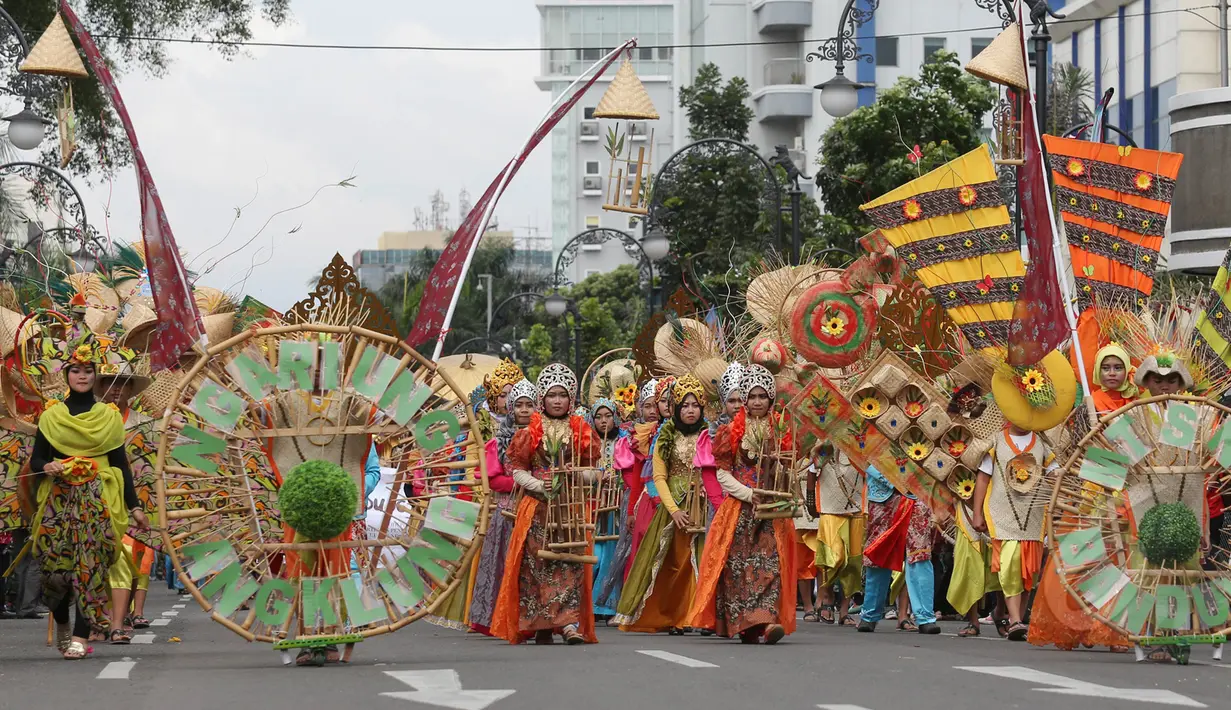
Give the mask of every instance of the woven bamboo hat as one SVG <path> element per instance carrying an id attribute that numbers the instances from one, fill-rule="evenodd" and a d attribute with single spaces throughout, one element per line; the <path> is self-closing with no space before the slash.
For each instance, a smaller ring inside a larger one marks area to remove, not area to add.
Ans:
<path id="1" fill-rule="evenodd" d="M 49 26 L 35 44 L 18 70 L 23 72 L 72 78 L 87 78 L 89 75 L 82 62 L 75 45 L 61 16 L 57 13 Z"/>
<path id="2" fill-rule="evenodd" d="M 102 333 L 111 329 L 119 319 L 120 298 L 114 289 L 106 285 L 97 274 L 78 272 L 66 276 L 65 281 L 84 297 L 86 305 L 84 321 L 94 333 Z"/>
<path id="3" fill-rule="evenodd" d="M 7 308 L 0 308 L 0 358 L 7 357 L 15 350 L 17 332 L 25 316 Z M 35 323 L 32 318 L 23 329 L 21 342 L 25 342 L 34 331 Z"/>
<path id="4" fill-rule="evenodd" d="M 965 66 L 966 71 L 977 77 L 999 84 L 1028 91 L 1028 79 L 1023 51 L 1021 26 L 1015 22 L 1006 28 L 986 47 Z"/>
<path id="5" fill-rule="evenodd" d="M 645 88 L 636 73 L 631 62 L 626 58 L 592 115 L 596 118 L 655 120 L 660 118 Z"/>
<path id="6" fill-rule="evenodd" d="M 124 334 L 121 340 L 122 346 L 132 348 L 139 351 L 144 351 L 148 349 L 149 339 L 158 323 L 158 318 L 154 311 L 142 303 L 135 302 L 131 304 L 128 312 L 121 321 L 121 325 L 124 330 Z"/>

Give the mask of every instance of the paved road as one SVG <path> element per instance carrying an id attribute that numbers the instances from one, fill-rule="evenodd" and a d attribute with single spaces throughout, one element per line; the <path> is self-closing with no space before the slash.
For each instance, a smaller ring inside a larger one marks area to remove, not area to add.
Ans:
<path id="1" fill-rule="evenodd" d="M 0 620 L 0 710 L 79 708 L 94 710 L 303 710 L 311 708 L 422 709 L 432 705 L 381 693 L 403 693 L 463 710 L 520 710 L 633 710 L 656 707 L 678 710 L 741 710 L 771 706 L 776 710 L 986 710 L 990 708 L 1101 710 L 1174 707 L 1231 708 L 1231 664 L 1208 664 L 1208 650 L 1196 650 L 1193 665 L 1134 663 L 1131 655 L 1089 651 L 1068 653 L 1013 644 L 994 638 L 960 639 L 951 635 L 927 637 L 887 630 L 871 635 L 810 623 L 777 647 L 748 647 L 715 638 L 630 635 L 602 628 L 598 647 L 510 647 L 503 642 L 422 624 L 359 645 L 352 665 L 311 668 L 282 667 L 279 656 L 266 646 L 248 644 L 205 617 L 192 602 L 159 588 L 151 593 L 146 616 L 170 620 L 149 630 L 153 642 L 128 646 L 98 645 L 89 660 L 67 663 L 45 646 L 46 624 L 40 621 Z M 509 693 L 461 695 L 448 689 L 454 672 L 465 690 L 513 690 Z M 1109 688 L 1134 689 L 1123 697 L 1107 699 Z M 949 635 L 959 626 L 946 624 Z"/>

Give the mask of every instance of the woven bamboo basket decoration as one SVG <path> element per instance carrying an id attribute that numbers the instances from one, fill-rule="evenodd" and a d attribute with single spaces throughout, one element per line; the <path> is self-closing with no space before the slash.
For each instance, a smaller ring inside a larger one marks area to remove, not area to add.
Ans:
<path id="1" fill-rule="evenodd" d="M 952 420 L 946 412 L 943 404 L 934 402 L 929 405 L 917 420 L 918 425 L 930 439 L 937 442 L 952 426 Z"/>
<path id="2" fill-rule="evenodd" d="M 48 27 L 32 48 L 18 69 L 22 72 L 61 77 L 68 80 L 85 78 L 89 76 L 66 26 L 61 16 L 57 13 Z M 73 109 L 71 81 L 65 81 L 64 90 L 57 109 L 59 143 L 61 151 L 61 169 L 68 165 L 76 149 L 76 125 Z"/>
<path id="3" fill-rule="evenodd" d="M 604 210 L 640 215 L 648 215 L 648 203 L 652 182 L 654 131 L 652 127 L 646 128 L 644 122 L 656 120 L 660 117 L 643 85 L 637 76 L 631 61 L 626 58 L 592 114 L 597 119 L 612 119 L 625 122 L 609 128 L 606 148 L 610 161 Z M 639 144 L 634 156 L 634 142 Z"/>
<path id="4" fill-rule="evenodd" d="M 467 397 L 450 375 L 395 336 L 346 322 L 363 314 L 341 307 L 314 311 L 318 320 L 247 328 L 210 343 L 208 350 L 177 378 L 162 420 L 155 485 L 164 547 L 190 594 L 211 618 L 247 640 L 271 643 L 278 650 L 349 644 L 400 629 L 442 607 L 459 587 L 464 591 L 473 559 L 485 536 L 490 511 L 482 433 L 468 408 L 455 413 L 452 403 Z M 352 517 L 365 514 L 361 496 L 354 511 L 339 508 L 313 532 L 312 511 L 296 508 L 284 485 L 294 466 L 313 459 L 338 465 L 354 480 L 362 480 L 362 465 L 374 440 L 384 462 L 399 471 L 384 509 L 369 525 L 354 525 Z M 294 535 L 284 533 L 284 521 L 299 520 Z M 142 395 L 157 394 L 158 382 Z M 352 572 L 352 555 L 362 563 Z M 323 531 L 343 530 L 332 538 Z"/>
<path id="5" fill-rule="evenodd" d="M 927 473 L 939 481 L 945 482 L 951 474 L 957 464 L 955 460 L 945 452 L 938 448 L 933 451 L 923 463 L 922 466 Z"/>
<path id="6" fill-rule="evenodd" d="M 875 420 L 876 427 L 888 438 L 895 441 L 899 439 L 910 425 L 910 421 L 899 407 L 895 404 L 885 409 L 881 416 Z"/>
<path id="7" fill-rule="evenodd" d="M 853 395 L 850 400 L 855 407 L 857 412 L 865 419 L 874 420 L 882 416 L 889 409 L 891 400 L 878 388 L 874 386 L 865 386 L 858 389 Z"/>
<path id="8" fill-rule="evenodd" d="M 957 464 L 953 468 L 945 482 L 947 487 L 960 499 L 965 500 L 969 500 L 973 497 L 975 482 L 975 477 L 971 469 L 964 464 Z"/>

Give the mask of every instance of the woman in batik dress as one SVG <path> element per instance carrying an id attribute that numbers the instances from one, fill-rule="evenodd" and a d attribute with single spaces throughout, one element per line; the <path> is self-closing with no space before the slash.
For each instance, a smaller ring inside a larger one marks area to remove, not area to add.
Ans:
<path id="1" fill-rule="evenodd" d="M 640 492 L 633 507 L 631 548 L 625 576 L 626 581 L 639 548 L 647 532 L 660 501 L 660 498 L 653 482 L 652 457 L 657 436 L 664 422 L 670 419 L 672 412 L 671 389 L 675 381 L 675 377 L 667 377 L 657 381 L 655 388 L 655 397 L 658 419 L 652 426 L 639 427 L 635 435 L 635 445 L 637 450 L 643 457 L 641 465 L 637 468 Z"/>
<path id="2" fill-rule="evenodd" d="M 96 402 L 93 388 L 97 366 L 105 359 L 105 351 L 88 332 L 63 353 L 64 371 L 69 389 L 66 400 L 50 402 L 40 416 L 30 459 L 37 504 L 31 523 L 31 551 L 40 562 L 43 576 L 43 597 L 55 620 L 57 646 L 66 661 L 84 658 L 91 627 L 108 627 L 109 569 L 120 563 L 123 548 L 121 542 L 130 522 L 142 528 L 149 526 L 136 493 L 124 446 L 125 432 L 122 417 L 117 406 Z M 113 642 L 124 636 L 122 627 L 110 631 Z M 75 600 L 75 619 L 70 627 L 69 612 Z"/>
<path id="3" fill-rule="evenodd" d="M 746 393 L 746 405 L 729 424 L 720 428 L 712 445 L 718 479 L 727 496 L 711 523 L 701 563 L 697 592 L 690 613 L 692 628 L 711 629 L 725 637 L 739 636 L 743 644 L 776 643 L 795 629 L 795 535 L 791 519 L 756 520 L 754 506 L 763 502 L 755 490 L 763 456 L 789 451 L 794 443 L 785 419 L 772 411 L 776 390 L 774 376 L 762 366 L 750 365 L 744 373 L 742 390 Z"/>
<path id="4" fill-rule="evenodd" d="M 666 630 L 675 635 L 683 635 L 696 584 L 696 564 L 705 536 L 696 531 L 705 521 L 692 521 L 686 508 L 689 496 L 703 496 L 702 472 L 715 469 L 709 432 L 703 417 L 702 405 L 704 389 L 700 381 L 690 375 L 684 375 L 672 387 L 673 415 L 660 429 L 652 461 L 654 485 L 661 497 L 661 502 L 654 514 L 643 543 L 639 548 L 620 600 L 616 620 L 623 631 L 655 633 Z"/>
<path id="5" fill-rule="evenodd" d="M 608 398 L 598 398 L 588 412 L 589 421 L 601 441 L 601 453 L 596 467 L 600 484 L 605 491 L 610 487 L 623 488 L 623 482 L 615 463 L 615 450 L 617 443 L 623 436 L 616 403 Z M 598 560 L 593 566 L 594 600 L 595 615 L 609 621 L 617 613 L 612 605 L 605 604 L 601 596 L 601 581 L 607 577 L 615 559 L 618 539 L 594 541 L 594 554 Z M 615 530 L 625 526 L 620 524 L 620 510 L 596 513 L 599 518 L 598 530 L 611 530 L 613 521 Z"/>
<path id="6" fill-rule="evenodd" d="M 624 484 L 620 506 L 620 530 L 613 557 L 603 577 L 598 583 L 597 604 L 613 608 L 618 605 L 625 578 L 631 568 L 632 561 L 634 517 L 633 512 L 642 492 L 641 471 L 646 462 L 646 457 L 639 449 L 637 442 L 643 438 L 647 446 L 652 433 L 657 427 L 659 420 L 658 408 L 655 396 L 657 381 L 651 380 L 641 386 L 637 400 L 638 418 L 621 426 L 621 435 L 616 441 L 613 451 L 613 462 Z"/>
<path id="7" fill-rule="evenodd" d="M 506 470 L 511 470 L 516 485 L 525 492 L 518 508 L 492 625 L 492 633 L 515 644 L 533 637 L 538 644 L 552 644 L 554 634 L 560 634 L 567 644 L 595 643 L 591 570 L 584 563 L 543 559 L 537 553 L 544 548 L 546 507 L 543 501 L 553 493 L 555 473 L 564 465 L 572 465 L 572 475 L 585 475 L 593 481 L 593 466 L 600 453 L 599 439 L 582 417 L 571 415 L 577 394 L 577 376 L 568 368 L 558 363 L 547 366 L 539 375 L 537 387 L 540 412 L 533 414 L 527 427 L 513 436 L 506 458 Z"/>
<path id="8" fill-rule="evenodd" d="M 481 552 L 470 609 L 470 625 L 472 630 L 491 636 L 491 621 L 504 571 L 510 536 L 513 530 L 513 494 L 515 486 L 512 476 L 505 466 L 509 446 L 516 434 L 527 426 L 535 410 L 537 395 L 534 385 L 523 378 L 511 387 L 507 397 L 508 414 L 506 421 L 493 438 L 487 441 L 485 452 L 488 472 L 488 481 L 497 510 L 490 516 L 488 528 Z"/>

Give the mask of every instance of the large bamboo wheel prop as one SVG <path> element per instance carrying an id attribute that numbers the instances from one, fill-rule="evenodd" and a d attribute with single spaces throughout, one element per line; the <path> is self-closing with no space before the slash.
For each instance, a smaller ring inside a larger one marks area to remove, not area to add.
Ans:
<path id="1" fill-rule="evenodd" d="M 248 640 L 306 646 L 325 641 L 351 642 L 397 630 L 437 610 L 460 585 L 463 592 L 470 561 L 481 545 L 488 523 L 488 495 L 482 437 L 469 409 L 460 417 L 451 407 L 468 396 L 449 375 L 395 337 L 356 326 L 306 323 L 250 329 L 211 347 L 182 380 L 164 421 L 157 463 L 157 494 L 165 546 L 193 598 L 217 621 Z M 350 541 L 294 541 L 282 523 L 277 494 L 281 479 L 300 461 L 320 459 L 341 465 L 357 482 L 363 507 L 363 466 L 372 441 L 398 471 L 378 530 L 373 525 Z M 412 481 L 409 498 L 402 489 Z"/>
<path id="2" fill-rule="evenodd" d="M 1180 663 L 1186 663 L 1191 644 L 1220 642 L 1231 625 L 1231 573 L 1225 541 L 1206 550 L 1202 541 L 1193 557 L 1173 562 L 1150 561 L 1145 551 L 1157 548 L 1157 533 L 1141 529 L 1147 514 L 1158 505 L 1180 504 L 1192 513 L 1201 530 L 1209 530 L 1205 488 L 1222 493 L 1228 485 L 1231 447 L 1222 445 L 1231 440 L 1231 409 L 1207 399 L 1179 394 L 1140 399 L 1102 418 L 1078 444 L 1054 485 L 1047 533 L 1056 568 L 1067 591 L 1086 611 L 1139 646 L 1169 650 Z"/>

